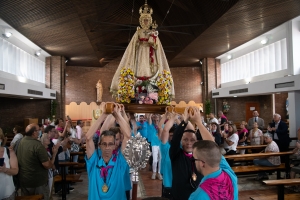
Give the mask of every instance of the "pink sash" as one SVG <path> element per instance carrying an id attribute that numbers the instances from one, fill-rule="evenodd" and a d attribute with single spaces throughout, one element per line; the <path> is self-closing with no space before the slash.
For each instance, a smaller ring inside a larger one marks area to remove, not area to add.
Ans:
<path id="1" fill-rule="evenodd" d="M 201 184 L 198 186 L 202 189 L 207 193 L 211 200 L 229 200 L 233 199 L 233 196 L 234 194 L 232 182 L 230 177 L 226 172 L 222 171 L 220 175 L 218 177 L 214 178 L 210 178 L 206 180 Z"/>

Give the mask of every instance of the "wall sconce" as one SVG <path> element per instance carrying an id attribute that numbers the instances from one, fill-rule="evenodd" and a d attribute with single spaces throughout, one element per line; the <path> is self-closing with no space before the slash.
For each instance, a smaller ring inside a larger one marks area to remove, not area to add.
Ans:
<path id="1" fill-rule="evenodd" d="M 39 51 L 36 51 L 34 55 L 37 57 L 39 57 L 41 54 L 41 50 L 37 50 Z"/>

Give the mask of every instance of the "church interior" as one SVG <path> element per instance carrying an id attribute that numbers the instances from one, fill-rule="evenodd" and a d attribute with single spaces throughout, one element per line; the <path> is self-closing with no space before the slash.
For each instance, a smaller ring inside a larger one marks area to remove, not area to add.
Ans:
<path id="1" fill-rule="evenodd" d="M 201 110 L 203 123 L 209 127 L 212 112 L 217 119 L 220 111 L 226 116 L 229 124 L 234 124 L 239 131 L 242 123 L 250 121 L 256 111 L 264 121 L 263 133 L 267 132 L 275 113 L 287 124 L 290 141 L 288 148 L 291 152 L 300 142 L 300 112 L 300 24 L 300 2 L 296 0 L 187 0 L 121 0 L 115 1 L 93 0 L 86 1 L 72 0 L 54 0 L 40 1 L 2 0 L 0 6 L 0 128 L 8 139 L 7 146 L 14 136 L 13 130 L 16 125 L 24 129 L 31 123 L 46 124 L 46 119 L 53 123 L 55 119 L 71 117 L 74 127 L 78 120 L 83 121 L 82 130 L 85 135 L 101 115 L 101 102 L 118 102 L 123 105 L 126 112 L 139 116 L 150 113 L 161 115 L 165 113 L 166 106 L 179 107 L 194 106 Z M 300 181 L 273 185 L 255 180 L 258 170 L 247 170 L 247 158 L 238 157 L 233 165 L 237 171 L 239 199 L 300 199 L 300 188 L 293 190 L 287 187 L 300 185 Z M 79 156 L 77 174 L 81 174 L 80 179 L 71 183 L 73 190 L 65 194 L 53 192 L 51 199 L 88 199 L 89 178 L 85 166 L 85 149 L 83 141 Z M 136 190 L 131 192 L 130 199 L 157 199 L 163 195 L 161 179 L 151 180 L 151 173 L 149 164 L 139 171 L 139 179 Z M 287 176 L 287 165 L 282 158 L 283 170 L 275 169 L 269 171 L 269 181 Z M 167 77 L 170 82 L 159 83 L 160 77 Z M 125 87 L 132 72 L 132 86 Z M 246 152 L 258 153 L 257 148 Z M 123 71 L 129 75 L 123 76 Z M 246 170 L 241 172 L 241 166 Z"/>

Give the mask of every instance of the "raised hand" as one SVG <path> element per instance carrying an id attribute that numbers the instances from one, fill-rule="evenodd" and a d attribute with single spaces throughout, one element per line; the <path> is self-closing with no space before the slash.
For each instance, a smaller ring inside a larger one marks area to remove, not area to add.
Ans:
<path id="1" fill-rule="evenodd" d="M 190 107 L 193 108 L 189 110 L 191 110 L 190 114 L 190 118 L 193 123 L 194 124 L 198 122 L 201 122 L 202 120 L 199 108 L 195 107 Z"/>
<path id="2" fill-rule="evenodd" d="M 190 118 L 189 109 L 191 107 L 186 107 L 184 112 L 182 116 L 182 117 L 185 122 L 186 124 Z"/>

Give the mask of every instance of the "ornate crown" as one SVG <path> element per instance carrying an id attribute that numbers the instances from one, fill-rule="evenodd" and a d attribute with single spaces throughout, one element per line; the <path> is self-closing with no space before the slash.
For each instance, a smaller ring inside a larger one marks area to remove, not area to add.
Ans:
<path id="1" fill-rule="evenodd" d="M 152 15 L 153 11 L 153 9 L 147 4 L 147 0 L 145 0 L 145 4 L 144 5 L 140 7 L 139 12 L 140 15 L 146 15 L 144 14 L 148 15 Z"/>
<path id="2" fill-rule="evenodd" d="M 157 26 L 156 21 L 154 21 L 151 26 L 152 26 L 152 29 L 157 29 L 158 25 Z"/>

